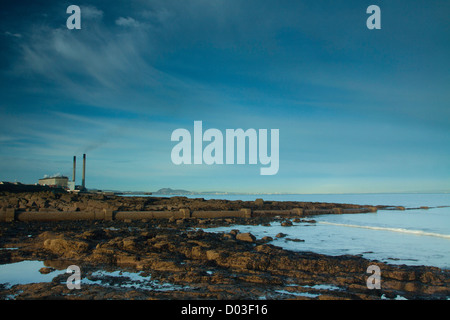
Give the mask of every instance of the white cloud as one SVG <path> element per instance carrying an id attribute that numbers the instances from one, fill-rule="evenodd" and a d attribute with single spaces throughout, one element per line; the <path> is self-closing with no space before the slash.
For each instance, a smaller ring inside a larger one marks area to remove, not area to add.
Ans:
<path id="1" fill-rule="evenodd" d="M 133 18 L 129 17 L 125 18 L 124 17 L 120 17 L 115 21 L 116 25 L 122 26 L 125 27 L 137 27 L 141 26 L 141 23 L 137 21 Z"/>
<path id="2" fill-rule="evenodd" d="M 141 35 L 129 32 L 117 34 L 109 30 L 101 24 L 92 25 L 89 32 L 77 34 L 64 29 L 51 29 L 43 27 L 32 34 L 29 41 L 22 46 L 23 60 L 17 66 L 22 72 L 38 74 L 52 80 L 66 90 L 75 90 L 78 97 L 95 94 L 100 89 L 116 90 L 125 89 L 138 84 L 143 86 L 155 84 L 154 79 L 157 73 L 145 60 L 143 52 L 147 52 L 148 43 L 139 42 Z M 92 90 L 86 90 L 86 86 L 90 86 Z"/>
<path id="3" fill-rule="evenodd" d="M 103 11 L 96 8 L 97 7 L 89 6 L 82 6 L 81 8 L 82 18 L 85 19 L 101 19 L 103 16 Z"/>
<path id="4" fill-rule="evenodd" d="M 153 59 L 162 49 L 154 35 L 145 23 L 138 22 L 132 18 L 118 18 L 119 29 L 108 26 L 104 20 L 92 20 L 90 27 L 83 32 L 72 32 L 64 27 L 53 29 L 47 26 L 35 26 L 29 37 L 21 45 L 21 54 L 13 67 L 15 75 L 43 79 L 43 85 L 49 84 L 57 90 L 54 94 L 62 94 L 63 97 L 101 108 L 125 110 L 142 113 L 180 115 L 180 112 L 192 113 L 193 108 L 199 112 L 202 107 L 209 107 L 214 100 L 215 105 L 224 101 L 223 94 L 208 85 L 153 67 Z M 137 24 L 144 26 L 138 28 L 122 26 Z M 38 87 L 41 82 L 35 82 Z"/>
<path id="5" fill-rule="evenodd" d="M 172 18 L 173 14 L 166 8 L 163 7 L 155 10 L 144 10 L 141 12 L 141 16 L 153 22 L 161 23 L 165 23 L 167 21 Z"/>
<path id="6" fill-rule="evenodd" d="M 5 34 L 5 35 L 17 38 L 22 38 L 22 35 L 18 33 L 12 33 L 7 31 L 3 33 Z"/>

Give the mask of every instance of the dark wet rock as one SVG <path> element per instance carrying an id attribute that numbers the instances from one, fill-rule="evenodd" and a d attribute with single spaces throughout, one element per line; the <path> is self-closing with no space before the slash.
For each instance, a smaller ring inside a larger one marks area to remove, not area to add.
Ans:
<path id="1" fill-rule="evenodd" d="M 264 200 L 260 198 L 259 198 L 254 201 L 254 202 L 256 206 L 261 207 L 264 205 Z"/>
<path id="2" fill-rule="evenodd" d="M 242 241 L 251 242 L 255 242 L 256 238 L 250 233 L 240 233 L 236 235 L 236 239 Z"/>
<path id="3" fill-rule="evenodd" d="M 300 239 L 296 238 L 285 238 L 286 241 L 299 242 L 304 242 L 305 240 Z"/>
<path id="4" fill-rule="evenodd" d="M 47 249 L 52 252 L 59 255 L 69 257 L 78 257 L 79 255 L 88 251 L 89 246 L 87 242 L 80 240 L 74 240 L 61 238 L 50 238 L 45 240 L 43 244 L 44 249 Z"/>
<path id="5" fill-rule="evenodd" d="M 56 269 L 49 267 L 43 267 L 39 269 L 39 272 L 42 274 L 48 274 L 54 271 Z"/>

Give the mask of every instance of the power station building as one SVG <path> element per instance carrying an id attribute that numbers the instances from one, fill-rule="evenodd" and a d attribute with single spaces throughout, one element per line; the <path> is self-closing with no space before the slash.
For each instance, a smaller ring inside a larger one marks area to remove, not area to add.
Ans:
<path id="1" fill-rule="evenodd" d="M 72 181 L 69 181 L 69 177 L 63 176 L 46 177 L 38 180 L 39 185 L 55 187 L 61 187 L 73 191 L 77 190 L 80 191 L 86 191 L 85 182 L 86 160 L 86 154 L 83 154 L 83 159 L 82 178 L 82 182 L 81 186 L 75 186 L 76 163 L 76 156 L 73 157 L 73 174 Z"/>
<path id="2" fill-rule="evenodd" d="M 62 176 L 58 176 L 56 177 L 50 177 L 39 179 L 38 184 L 40 185 L 47 186 L 60 187 L 67 188 L 68 186 L 68 177 Z"/>

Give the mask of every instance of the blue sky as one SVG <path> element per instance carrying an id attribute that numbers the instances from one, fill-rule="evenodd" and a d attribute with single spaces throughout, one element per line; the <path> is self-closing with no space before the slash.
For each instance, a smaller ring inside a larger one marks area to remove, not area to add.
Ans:
<path id="1" fill-rule="evenodd" d="M 0 16 L 0 180 L 34 183 L 41 177 L 58 173 L 72 177 L 72 156 L 78 156 L 78 184 L 80 180 L 82 154 L 87 153 L 86 185 L 91 188 L 152 191 L 165 187 L 202 191 L 321 193 L 384 192 L 450 192 L 450 19 L 450 3 L 446 1 L 316 1 L 211 0 L 105 1 L 92 0 L 78 3 L 61 1 L 17 1 L 2 5 Z M 260 176 L 260 165 L 173 165 L 170 156 L 175 143 L 169 139 L 177 127 L 192 131 L 195 120 L 202 120 L 204 129 L 280 129 L 280 168 L 275 176 Z M 68 30 L 66 9 L 71 3 L 81 6 L 82 30 Z M 368 30 L 366 7 L 376 3 L 381 9 L 381 30 Z"/>

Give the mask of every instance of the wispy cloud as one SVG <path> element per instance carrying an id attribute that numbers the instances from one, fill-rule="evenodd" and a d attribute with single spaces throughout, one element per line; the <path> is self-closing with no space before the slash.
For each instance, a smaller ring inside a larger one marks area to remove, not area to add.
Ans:
<path id="1" fill-rule="evenodd" d="M 124 27 L 138 27 L 142 25 L 142 24 L 137 21 L 133 18 L 129 17 L 125 18 L 124 17 L 120 17 L 115 21 L 116 25 Z"/>
<path id="2" fill-rule="evenodd" d="M 94 6 L 88 6 L 82 6 L 80 7 L 82 14 L 83 19 L 101 19 L 103 16 L 104 12 Z"/>
<path id="3" fill-rule="evenodd" d="M 22 35 L 19 33 L 12 33 L 8 31 L 7 31 L 3 33 L 7 36 L 18 38 L 22 38 Z"/>

